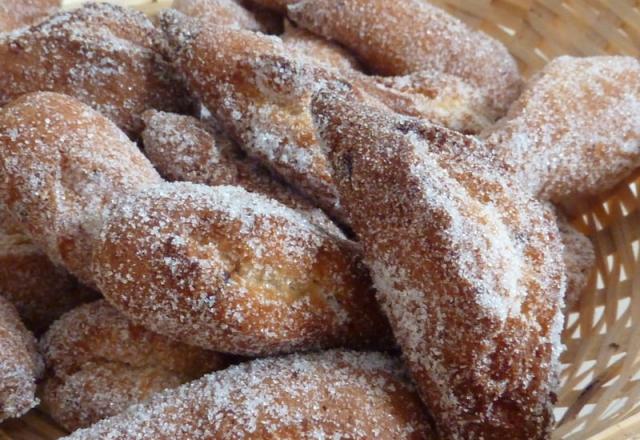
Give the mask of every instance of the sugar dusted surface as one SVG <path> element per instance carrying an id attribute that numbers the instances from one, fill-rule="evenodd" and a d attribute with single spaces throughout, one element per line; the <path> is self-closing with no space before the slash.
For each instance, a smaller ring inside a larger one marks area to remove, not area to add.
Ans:
<path id="1" fill-rule="evenodd" d="M 182 13 L 191 17 L 195 17 L 208 23 L 223 26 L 228 26 L 267 33 L 276 30 L 276 17 L 262 13 L 256 13 L 246 8 L 239 2 L 235 0 L 177 0 L 172 3 L 172 8 Z"/>
<path id="2" fill-rule="evenodd" d="M 43 368 L 42 360 L 37 352 L 35 338 L 27 330 L 22 323 L 15 308 L 4 298 L 0 295 L 0 421 L 14 417 L 19 417 L 38 404 L 38 400 L 35 396 L 36 386 L 36 379 L 41 376 Z"/>
<path id="3" fill-rule="evenodd" d="M 213 186 L 222 185 L 240 186 L 250 192 L 262 194 L 302 213 L 311 218 L 313 222 L 335 235 L 342 236 L 342 232 L 324 213 L 256 160 L 248 157 L 234 142 L 214 127 L 212 122 L 199 121 L 193 117 L 149 110 L 144 116 L 146 127 L 142 134 L 145 154 L 163 176 L 173 181 L 185 181 Z"/>
<path id="4" fill-rule="evenodd" d="M 567 273 L 567 288 L 565 297 L 565 301 L 567 310 L 571 310 L 575 304 L 579 303 L 581 295 L 588 283 L 591 274 L 595 267 L 596 259 L 594 246 L 590 239 L 571 225 L 563 216 L 559 215 L 557 221 L 564 249 L 563 254 L 563 258 Z"/>
<path id="5" fill-rule="evenodd" d="M 0 0 L 0 33 L 8 32 L 23 26 L 29 25 L 39 20 L 41 20 L 49 14 L 54 12 L 59 5 L 59 0 Z"/>
<path id="6" fill-rule="evenodd" d="M 163 56 L 164 43 L 159 32 L 142 13 L 109 4 L 89 4 L 72 11 L 57 13 L 38 25 L 0 36 L 0 106 L 25 93 L 40 91 L 50 91 L 68 94 L 77 98 L 109 117 L 124 130 L 133 135 L 139 131 L 141 125 L 140 114 L 148 108 L 178 111 L 188 109 L 188 98 L 181 86 L 172 76 L 172 72 Z"/>
<path id="7" fill-rule="evenodd" d="M 576 58 L 564 56 L 554 60 L 529 81 L 523 93 L 510 109 L 508 114 L 495 126 L 488 129 L 483 135 L 499 162 L 515 175 L 519 182 L 543 198 L 558 201 L 571 196 L 593 195 L 613 187 L 640 165 L 640 63 L 635 57 L 607 56 Z"/>
<path id="8" fill-rule="evenodd" d="M 119 200 L 110 214 L 94 256 L 94 271 L 98 285 L 107 298 L 132 319 L 155 331 L 198 346 L 241 354 L 263 354 L 328 347 L 344 344 L 360 345 L 387 340 L 388 329 L 376 306 L 367 273 L 360 265 L 359 255 L 351 243 L 329 234 L 311 222 L 307 216 L 263 196 L 232 186 L 210 187 L 185 183 L 167 183 L 145 189 Z"/>
<path id="9" fill-rule="evenodd" d="M 368 67 L 378 74 L 387 75 L 403 75 L 421 71 L 435 71 L 457 76 L 486 91 L 490 97 L 492 109 L 502 114 L 518 95 L 521 81 L 515 61 L 502 44 L 483 33 L 472 29 L 456 18 L 422 0 L 303 0 L 288 5 L 288 16 L 301 26 L 329 39 L 337 41 L 352 51 Z"/>
<path id="10" fill-rule="evenodd" d="M 1 195 L 14 217 L 18 219 L 34 243 L 45 251 L 54 263 L 64 265 L 84 282 L 92 284 L 92 275 L 89 270 L 93 243 L 102 225 L 104 207 L 120 194 L 162 180 L 134 143 L 110 121 L 89 107 L 70 97 L 51 93 L 36 93 L 22 97 L 0 110 L 0 168 L 9 191 Z"/>
<path id="11" fill-rule="evenodd" d="M 451 438 L 542 438 L 550 433 L 562 324 L 561 308 L 565 285 L 562 249 L 552 213 L 516 188 L 511 188 L 506 179 L 496 172 L 482 144 L 476 140 L 419 120 L 390 115 L 357 104 L 357 98 L 336 87 L 314 97 L 313 115 L 335 168 L 334 176 L 355 231 L 361 241 L 382 304 L 413 377 L 442 434 Z"/>
<path id="12" fill-rule="evenodd" d="M 220 354 L 178 343 L 133 324 L 105 301 L 101 300 L 77 308 L 66 314 L 52 326 L 39 342 L 48 371 L 43 394 L 43 400 L 53 418 L 69 430 L 85 427 L 104 418 L 117 414 L 132 404 L 140 402 L 161 390 L 171 388 L 199 377 L 208 372 L 224 368 L 228 365 L 228 359 Z"/>
<path id="13" fill-rule="evenodd" d="M 101 438 L 107 440 L 140 439 L 224 439 L 269 438 L 324 439 L 338 438 L 363 439 L 379 438 L 408 439 L 427 439 L 432 437 L 422 408 L 412 386 L 407 382 L 397 361 L 380 354 L 331 351 L 323 353 L 257 360 L 229 368 L 153 398 L 145 404 L 132 407 L 122 414 L 75 433 L 66 439 L 73 440 Z"/>
<path id="14" fill-rule="evenodd" d="M 176 52 L 176 68 L 185 76 L 190 90 L 199 97 L 214 114 L 225 130 L 248 154 L 262 161 L 326 211 L 340 218 L 340 210 L 326 160 L 317 141 L 308 109 L 311 93 L 322 84 L 330 74 L 306 57 L 286 47 L 280 38 L 227 27 L 202 26 L 170 11 L 162 15 L 163 28 Z"/>

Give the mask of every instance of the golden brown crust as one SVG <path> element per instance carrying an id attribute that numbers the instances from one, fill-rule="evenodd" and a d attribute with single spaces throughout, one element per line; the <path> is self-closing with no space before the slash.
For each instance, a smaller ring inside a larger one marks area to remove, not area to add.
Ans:
<path id="1" fill-rule="evenodd" d="M 26 232 L 38 247 L 44 250 L 52 261 L 63 265 L 87 285 L 92 285 L 90 266 L 93 242 L 101 224 L 105 206 L 119 194 L 161 181 L 160 177 L 134 144 L 110 121 L 87 106 L 68 96 L 43 92 L 23 96 L 0 110 L 0 171 L 5 179 L 6 193 L 1 194 L 7 207 L 22 224 Z"/>
<path id="2" fill-rule="evenodd" d="M 419 120 L 390 115 L 357 104 L 357 99 L 346 92 L 326 90 L 315 97 L 312 108 L 320 133 L 329 150 L 340 195 L 364 250 L 382 304 L 423 400 L 432 411 L 441 434 L 448 438 L 481 439 L 546 439 L 553 424 L 553 408 L 562 324 L 561 304 L 565 285 L 560 242 L 553 214 L 494 171 L 480 144 L 471 138 Z"/>
<path id="3" fill-rule="evenodd" d="M 522 94 L 499 123 L 482 134 L 498 160 L 523 185 L 543 198 L 558 201 L 570 197 L 598 194 L 616 185 L 640 165 L 640 62 L 633 57 L 611 56 L 577 58 L 564 56 L 555 59 L 530 81 Z"/>
<path id="4" fill-rule="evenodd" d="M 162 58 L 163 44 L 161 35 L 143 14 L 108 4 L 90 4 L 73 11 L 59 13 L 40 24 L 0 37 L 0 107 L 23 94 L 38 91 L 51 91 L 74 96 L 102 113 L 131 135 L 137 134 L 141 128 L 140 114 L 150 108 L 175 111 L 187 110 L 189 104 L 186 93 L 179 83 L 173 79 L 169 63 Z"/>
<path id="5" fill-rule="evenodd" d="M 214 373 L 182 387 L 155 396 L 145 404 L 132 407 L 123 413 L 70 436 L 66 440 L 107 438 L 114 440 L 185 440 L 197 434 L 198 439 L 207 440 L 252 438 L 261 439 L 293 439 L 308 440 L 322 438 L 334 438 L 360 440 L 370 439 L 425 440 L 433 438 L 425 412 L 412 386 L 406 380 L 397 361 L 379 354 L 333 351 L 323 353 L 257 360 Z"/>
<path id="6" fill-rule="evenodd" d="M 352 243 L 325 232 L 300 213 L 263 196 L 230 186 L 209 187 L 184 183 L 172 183 L 148 188 L 120 200 L 111 212 L 94 255 L 94 268 L 98 285 L 108 299 L 134 321 L 181 341 L 219 351 L 251 355 L 306 350 L 343 345 L 360 346 L 386 344 L 388 328 L 375 303 L 367 274 Z"/>
<path id="7" fill-rule="evenodd" d="M 288 6 L 288 16 L 301 26 L 347 47 L 368 67 L 376 73 L 384 75 L 404 75 L 421 71 L 436 71 L 457 76 L 486 91 L 490 98 L 491 107 L 499 114 L 503 114 L 518 95 L 521 82 L 516 63 L 502 44 L 481 32 L 473 30 L 461 21 L 425 1 L 419 0 L 302 0 Z"/>
<path id="8" fill-rule="evenodd" d="M 20 27 L 30 25 L 42 19 L 55 11 L 60 4 L 60 0 L 0 0 L 0 33 L 8 32 Z"/>
<path id="9" fill-rule="evenodd" d="M 164 389 L 172 388 L 209 372 L 225 368 L 229 363 L 228 357 L 217 353 L 175 342 L 132 323 L 105 301 L 101 300 L 72 310 L 55 323 L 43 337 L 40 344 L 49 374 L 44 389 L 43 400 L 54 419 L 70 430 L 88 426 L 97 421 L 118 413 L 132 404 L 137 403 Z"/>
<path id="10" fill-rule="evenodd" d="M 41 359 L 37 351 L 35 338 L 24 326 L 20 320 L 17 312 L 7 299 L 0 296 L 0 423 L 8 418 L 19 417 L 39 403 L 35 396 L 36 386 L 36 380 L 41 376 L 43 367 Z"/>
<path id="11" fill-rule="evenodd" d="M 280 16 L 263 11 L 247 9 L 243 3 L 235 0 L 175 0 L 171 7 L 184 14 L 216 25 L 230 26 L 267 33 L 275 33 L 282 28 L 282 19 Z"/>
<path id="12" fill-rule="evenodd" d="M 212 186 L 223 185 L 241 186 L 248 191 L 264 195 L 301 212 L 310 217 L 314 223 L 339 236 L 342 234 L 336 225 L 320 210 L 270 172 L 256 160 L 247 157 L 230 139 L 207 123 L 198 120 L 193 117 L 150 110 L 143 115 L 146 127 L 142 134 L 146 156 L 164 177 L 172 181 L 184 181 Z"/>

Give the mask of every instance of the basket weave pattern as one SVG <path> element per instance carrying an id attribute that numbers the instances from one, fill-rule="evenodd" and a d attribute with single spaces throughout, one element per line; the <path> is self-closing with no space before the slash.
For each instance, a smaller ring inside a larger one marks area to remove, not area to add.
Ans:
<path id="1" fill-rule="evenodd" d="M 556 415 L 559 421 L 553 439 L 640 439 L 640 170 L 614 190 L 595 198 L 564 205 L 577 228 L 591 237 L 596 249 L 597 264 L 579 304 L 569 313 L 563 338 L 567 349 L 562 356 L 562 372 Z M 606 54 L 640 55 L 640 0 L 432 0 L 473 26 L 501 40 L 518 60 L 523 74 L 529 76 L 555 57 L 564 54 L 583 56 Z M 18 440 L 55 439 L 62 434 L 40 410 L 35 410 L 22 419 L 0 426 L 0 440 Z M 112 3 L 132 6 L 151 14 L 171 5 L 171 0 L 111 0 Z M 65 0 L 64 7 L 76 7 L 83 0 Z"/>

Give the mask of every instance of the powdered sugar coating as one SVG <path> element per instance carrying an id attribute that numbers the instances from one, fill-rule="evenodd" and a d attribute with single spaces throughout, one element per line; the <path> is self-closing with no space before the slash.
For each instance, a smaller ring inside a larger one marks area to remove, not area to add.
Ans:
<path id="1" fill-rule="evenodd" d="M 0 33 L 8 32 L 23 26 L 30 25 L 35 22 L 42 19 L 48 15 L 54 12 L 59 5 L 59 0 L 0 0 Z"/>
<path id="2" fill-rule="evenodd" d="M 0 296 L 0 423 L 8 418 L 19 417 L 38 404 L 35 394 L 36 388 L 36 379 L 41 376 L 43 368 L 42 360 L 37 352 L 35 338 L 24 326 L 20 320 L 17 312 L 7 299 Z"/>
<path id="3" fill-rule="evenodd" d="M 310 217 L 313 222 L 338 236 L 343 235 L 339 228 L 321 211 L 254 159 L 248 158 L 244 152 L 222 133 L 214 128 L 208 123 L 202 122 L 190 116 L 171 114 L 152 110 L 143 115 L 146 127 L 142 134 L 146 155 L 163 176 L 174 181 L 185 181 L 213 186 L 222 185 L 240 186 L 250 192 L 255 192 L 273 199 Z"/>
<path id="4" fill-rule="evenodd" d="M 421 71 L 436 71 L 457 76 L 484 90 L 489 96 L 492 109 L 501 115 L 518 95 L 521 81 L 515 61 L 501 43 L 481 32 L 473 30 L 461 21 L 425 1 L 419 0 L 303 0 L 288 5 L 288 16 L 301 26 L 347 47 L 368 67 L 378 74 L 387 75 L 404 75 Z"/>
<path id="5" fill-rule="evenodd" d="M 0 106 L 25 93 L 40 91 L 51 91 L 71 95 L 101 112 L 129 134 L 136 135 L 141 127 L 140 113 L 149 108 L 178 111 L 188 109 L 188 96 L 178 82 L 172 78 L 172 72 L 163 56 L 163 42 L 160 34 L 143 14 L 109 4 L 89 4 L 73 11 L 58 13 L 40 24 L 11 33 L 0 36 Z"/>
<path id="6" fill-rule="evenodd" d="M 563 318 L 561 309 L 565 286 L 562 249 L 552 213 L 494 171 L 481 143 L 471 138 L 419 120 L 386 114 L 357 104 L 358 99 L 342 89 L 334 87 L 315 96 L 312 111 L 335 168 L 335 178 L 354 230 L 363 244 L 367 264 L 371 268 L 378 296 L 424 401 L 430 409 L 443 436 L 462 439 L 499 438 L 544 438 L 550 433 Z"/>
<path id="7" fill-rule="evenodd" d="M 366 271 L 361 267 L 358 253 L 351 243 L 326 233 L 300 213 L 263 196 L 230 186 L 211 187 L 184 183 L 174 183 L 154 186 L 121 199 L 111 212 L 94 255 L 94 268 L 97 282 L 104 295 L 130 318 L 150 329 L 188 343 L 219 351 L 251 355 L 296 351 L 347 344 L 354 346 L 385 343 L 389 334 L 387 325 L 377 308 Z"/>
<path id="8" fill-rule="evenodd" d="M 134 190 L 162 180 L 135 145 L 110 121 L 89 107 L 70 97 L 58 94 L 42 92 L 23 96 L 0 110 L 0 174 L 8 191 L 0 195 L 13 215 L 20 220 L 26 232 L 38 247 L 44 250 L 54 263 L 62 265 L 90 286 L 93 282 L 89 267 L 93 243 L 101 226 L 104 207 L 121 193 Z"/>
<path id="9" fill-rule="evenodd" d="M 576 58 L 564 56 L 552 61 L 530 81 L 520 98 L 515 102 L 504 119 L 484 133 L 483 137 L 498 159 L 521 183 L 542 198 L 559 201 L 567 197 L 596 194 L 613 187 L 640 165 L 640 62 L 633 57 L 611 56 Z"/>
<path id="10" fill-rule="evenodd" d="M 132 407 L 122 414 L 75 433 L 66 439 L 71 440 L 94 439 L 116 440 L 133 439 L 176 440 L 197 438 L 202 440 L 259 438 L 264 439 L 348 439 L 361 440 L 374 438 L 406 440 L 428 439 L 432 437 L 424 411 L 413 388 L 405 379 L 398 361 L 380 354 L 332 351 L 323 353 L 257 360 L 229 368 L 176 389 L 157 395 L 145 404 Z"/>
<path id="11" fill-rule="evenodd" d="M 234 0 L 177 0 L 172 3 L 171 7 L 184 14 L 215 25 L 230 26 L 255 31 L 267 33 L 276 33 L 282 26 L 282 19 L 276 15 L 268 13 L 264 11 L 253 11 L 246 8 L 248 2 L 242 2 Z"/>
<path id="12" fill-rule="evenodd" d="M 116 414 L 133 404 L 140 402 L 161 390 L 174 387 L 200 377 L 205 373 L 225 368 L 230 360 L 221 354 L 178 343 L 133 324 L 105 301 L 101 300 L 72 310 L 57 321 L 41 339 L 40 345 L 48 370 L 43 400 L 53 418 L 69 430 L 88 426 L 97 421 Z"/>

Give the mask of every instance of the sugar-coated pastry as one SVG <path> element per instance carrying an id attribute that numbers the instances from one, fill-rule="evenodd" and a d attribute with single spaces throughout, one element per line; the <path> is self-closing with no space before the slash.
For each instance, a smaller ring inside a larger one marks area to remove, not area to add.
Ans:
<path id="1" fill-rule="evenodd" d="M 68 96 L 46 92 L 41 92 L 23 96 L 0 109 L 0 173 L 7 191 L 0 194 L 8 208 L 37 246 L 43 250 L 54 263 L 64 266 L 87 285 L 94 285 L 90 269 L 93 241 L 100 228 L 105 206 L 116 196 L 162 180 L 134 143 L 109 120 L 86 105 Z"/>
<path id="2" fill-rule="evenodd" d="M 277 15 L 269 13 L 265 10 L 247 9 L 252 6 L 245 2 L 234 0 L 177 0 L 172 3 L 171 7 L 188 16 L 194 17 L 217 25 L 230 26 L 267 33 L 276 33 L 282 26 L 282 18 Z"/>
<path id="3" fill-rule="evenodd" d="M 233 185 L 242 187 L 248 191 L 265 195 L 308 216 L 318 225 L 338 235 L 342 235 L 339 229 L 324 213 L 274 175 L 258 161 L 247 157 L 245 153 L 209 121 L 201 121 L 191 116 L 175 114 L 150 110 L 143 115 L 146 126 L 142 134 L 145 154 L 163 177 L 171 181 L 184 181 L 212 186 L 223 185 Z"/>
<path id="4" fill-rule="evenodd" d="M 231 359 L 221 354 L 175 342 L 132 323 L 103 299 L 74 309 L 58 320 L 41 339 L 40 344 L 47 369 L 42 398 L 49 414 L 59 423 L 70 431 L 90 425 L 102 419 L 115 415 L 135 403 L 142 402 L 161 390 L 172 388 L 198 378 L 207 373 L 227 367 Z"/>
<path id="5" fill-rule="evenodd" d="M 571 311 L 575 305 L 579 303 L 581 294 L 589 282 L 589 278 L 595 267 L 596 260 L 595 249 L 593 244 L 590 239 L 575 228 L 569 222 L 563 215 L 558 214 L 557 222 L 560 233 L 560 237 L 564 247 L 563 258 L 566 271 L 567 285 L 565 297 L 565 304 L 566 310 Z"/>
<path id="6" fill-rule="evenodd" d="M 37 351 L 36 342 L 32 334 L 25 328 L 12 304 L 0 295 L 0 422 L 10 418 L 19 417 L 38 404 L 38 400 L 35 396 L 36 388 L 36 380 L 41 376 L 43 368 L 42 361 Z"/>
<path id="7" fill-rule="evenodd" d="M 72 434 L 66 440 L 102 439 L 119 440 L 154 440 L 277 439 L 294 439 L 307 440 L 328 438 L 361 440 L 370 439 L 425 440 L 433 438 L 428 419 L 413 386 L 406 379 L 401 366 L 395 359 L 376 353 L 360 353 L 344 351 L 330 351 L 323 353 L 261 359 L 231 367 L 175 389 L 156 395 L 144 404 L 133 406 L 123 413 Z"/>
<path id="8" fill-rule="evenodd" d="M 456 18 L 423 0 L 303 0 L 293 3 L 289 1 L 288 16 L 301 26 L 327 38 L 336 41 L 352 51 L 366 66 L 381 75 L 404 75 L 421 71 L 433 71 L 454 75 L 485 91 L 495 112 L 503 114 L 519 93 L 521 81 L 516 62 L 500 42 L 479 31 L 474 30 Z"/>
<path id="9" fill-rule="evenodd" d="M 190 91 L 196 95 L 213 114 L 228 134 L 251 156 L 260 160 L 328 212 L 340 219 L 340 209 L 326 159 L 317 141 L 308 107 L 312 91 L 328 72 L 309 63 L 284 46 L 281 39 L 235 28 L 203 25 L 170 10 L 161 15 L 163 26 L 175 51 L 174 66 L 185 78 Z"/>
<path id="10" fill-rule="evenodd" d="M 0 33 L 8 32 L 21 27 L 30 25 L 42 19 L 55 11 L 60 4 L 60 0 L 0 0 Z"/>
<path id="11" fill-rule="evenodd" d="M 187 95 L 179 82 L 173 79 L 169 64 L 163 57 L 164 44 L 161 34 L 142 13 L 108 4 L 89 4 L 72 11 L 59 13 L 32 27 L 0 36 L 0 107 L 26 93 L 46 90 L 71 95 L 98 110 L 131 135 L 137 134 L 142 126 L 140 114 L 150 108 L 173 111 L 188 110 Z"/>
<path id="12" fill-rule="evenodd" d="M 291 49 L 324 65 L 348 73 L 354 70 L 360 70 L 361 66 L 352 54 L 344 48 L 304 29 L 297 27 L 288 21 L 285 21 L 284 33 L 280 36 L 285 47 Z"/>
<path id="13" fill-rule="evenodd" d="M 271 199 L 233 186 L 211 187 L 186 183 L 163 183 L 120 198 L 111 211 L 94 254 L 94 269 L 97 284 L 106 298 L 134 321 L 152 330 L 190 344 L 234 354 L 255 355 L 308 350 L 347 345 L 353 347 L 388 345 L 389 330 L 386 322 L 377 307 L 367 272 L 362 265 L 359 252 L 352 243 L 327 232 L 310 221 L 308 217 Z"/>
<path id="14" fill-rule="evenodd" d="M 635 57 L 603 56 L 579 58 L 564 56 L 555 59 L 530 80 L 522 94 L 509 110 L 507 116 L 482 135 L 498 159 L 528 189 L 543 198 L 558 201 L 571 197 L 596 194 L 611 188 L 621 181 L 640 165 L 640 63 Z"/>
<path id="15" fill-rule="evenodd" d="M 388 114 L 359 104 L 357 98 L 343 88 L 335 86 L 316 95 L 312 104 L 313 115 L 335 170 L 334 177 L 353 229 L 363 245 L 366 262 L 370 268 L 381 305 L 387 315 L 410 372 L 444 439 L 546 439 L 551 433 L 563 317 L 561 308 L 565 285 L 561 242 L 553 213 L 494 170 L 482 146 L 472 138 L 417 119 Z"/>

